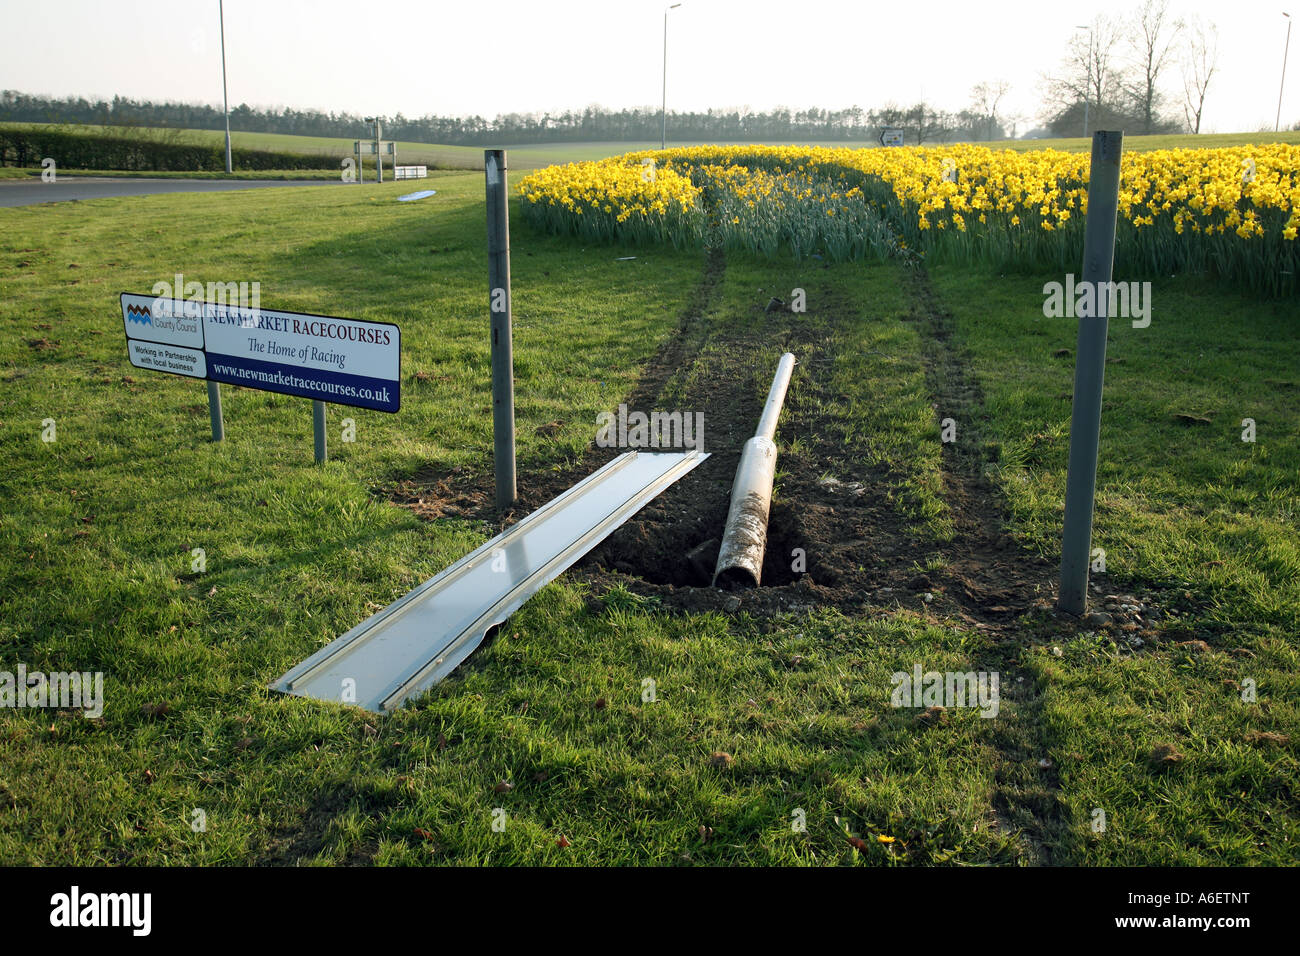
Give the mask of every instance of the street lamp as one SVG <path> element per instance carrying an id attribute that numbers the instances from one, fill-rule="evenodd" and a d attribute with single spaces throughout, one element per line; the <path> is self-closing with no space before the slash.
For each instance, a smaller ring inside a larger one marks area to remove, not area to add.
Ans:
<path id="1" fill-rule="evenodd" d="M 223 86 L 223 104 L 225 116 L 225 167 L 228 174 L 233 173 L 232 164 L 231 141 L 229 122 L 229 113 L 226 74 L 226 67 L 224 37 L 224 17 L 223 0 L 219 0 L 219 12 L 221 43 Z"/>
<path id="2" fill-rule="evenodd" d="M 1280 124 L 1280 113 L 1281 109 L 1287 61 L 1287 56 L 1289 52 L 1289 39 L 1292 21 L 1289 13 L 1283 11 L 1283 16 L 1287 18 L 1287 27 L 1286 42 L 1284 48 L 1284 55 L 1282 65 L 1282 76 L 1279 91 L 1279 95 L 1277 113 L 1275 120 L 1275 132 L 1278 131 Z"/>
<path id="3" fill-rule="evenodd" d="M 1087 73 L 1085 84 L 1085 107 L 1083 125 L 1083 137 L 1086 138 L 1088 134 L 1090 93 L 1092 61 L 1092 47 L 1093 33 L 1091 25 L 1077 25 L 1076 30 L 1087 30 L 1089 35 L 1088 48 Z"/>
<path id="4" fill-rule="evenodd" d="M 663 65 L 663 98 L 661 114 L 662 118 L 661 149 L 666 148 L 666 76 L 668 12 L 682 5 L 680 2 L 665 8 L 664 13 Z"/>

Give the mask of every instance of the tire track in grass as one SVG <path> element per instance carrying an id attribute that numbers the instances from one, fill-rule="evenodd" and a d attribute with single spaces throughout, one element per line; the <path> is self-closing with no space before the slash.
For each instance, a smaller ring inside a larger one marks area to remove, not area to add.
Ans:
<path id="1" fill-rule="evenodd" d="M 897 590 L 891 606 L 908 590 L 937 592 L 919 611 L 929 622 L 947 625 L 958 614 L 981 635 L 974 649 L 984 670 L 1005 670 L 1019 643 L 1002 652 L 991 650 L 1013 616 L 974 569 L 971 554 L 994 547 L 984 539 L 972 550 L 969 539 L 982 528 L 978 514 L 963 504 L 952 507 L 960 519 L 956 543 L 938 545 L 945 565 L 911 588 L 912 565 L 935 553 L 937 541 L 919 532 L 914 519 L 877 494 L 852 494 L 849 485 L 874 488 L 905 476 L 909 467 L 897 462 L 868 466 L 859 449 L 835 438 L 852 399 L 883 401 L 889 410 L 926 409 L 919 362 L 933 367 L 939 356 L 906 350 L 917 380 L 914 397 L 875 395 L 870 382 L 842 397 L 834 371 L 846 328 L 863 321 L 907 322 L 908 299 L 902 295 L 887 309 L 866 308 L 833 277 L 738 259 L 728 268 L 720 253 L 709 253 L 699 285 L 675 329 L 657 349 L 625 400 L 631 410 L 678 407 L 706 410 L 709 422 L 707 449 L 715 456 L 630 520 L 569 573 L 593 585 L 587 602 L 601 614 L 607 594 L 618 586 L 666 610 L 690 614 L 709 610 L 738 617 L 743 633 L 776 631 L 807 610 L 837 610 L 853 617 L 895 614 L 872 597 L 885 583 Z M 800 357 L 799 379 L 787 404 L 783 440 L 800 445 L 787 450 L 769 532 L 769 554 L 775 561 L 795 545 L 808 550 L 808 573 L 794 579 L 764 573 L 764 587 L 735 594 L 708 587 L 707 575 L 690 577 L 688 552 L 721 530 L 739 446 L 752 430 L 771 372 L 771 360 L 781 347 Z M 1036 741 L 1020 739 L 1019 709 L 1028 692 L 1017 692 L 1004 721 L 994 721 L 975 738 L 990 768 L 980 775 L 981 815 L 996 821 L 1000 840 L 1019 845 L 1019 858 L 1039 863 L 1047 857 L 1029 832 L 1043 812 L 1028 795 L 1037 771 Z M 521 475 L 519 515 L 555 496 L 619 451 L 590 445 L 580 464 L 558 472 L 547 469 Z M 489 473 L 440 476 L 453 492 L 459 515 L 507 524 L 511 518 L 493 513 Z M 763 305 L 788 277 L 807 289 L 813 306 L 802 316 Z M 947 489 L 964 476 L 953 460 L 944 465 Z M 946 786 L 961 789 L 955 766 L 942 773 Z M 839 491 L 824 486 L 827 473 L 843 479 Z M 420 491 L 425 502 L 445 495 L 436 487 Z M 943 373 L 928 367 L 930 389 Z M 1000 555 L 1010 567 L 1018 563 L 1016 555 Z M 976 499 L 996 511 L 997 500 Z"/>
<path id="2" fill-rule="evenodd" d="M 646 366 L 639 380 L 626 399 L 628 409 L 648 409 L 681 370 L 690 366 L 692 357 L 709 337 L 705 316 L 718 301 L 726 269 L 725 255 L 721 248 L 715 247 L 706 251 L 701 281 L 691 295 L 676 330 L 659 348 Z"/>
<path id="3" fill-rule="evenodd" d="M 913 319 L 920 328 L 927 383 L 935 400 L 936 419 L 952 418 L 956 425 L 955 440 L 943 443 L 941 460 L 944 494 L 954 521 L 954 542 L 945 550 L 946 566 L 937 574 L 951 595 L 979 622 L 989 641 L 980 654 L 1001 673 L 1000 693 L 1012 706 L 991 724 L 991 742 L 1000 754 L 992 803 L 999 829 L 1020 835 L 1026 859 L 1034 864 L 1052 864 L 1052 847 L 1067 824 L 1056 768 L 1038 764 L 1050 748 L 1044 733 L 1044 697 L 1048 689 L 1032 679 L 1020 680 L 1022 648 L 1033 638 L 1020 627 L 1016 614 L 1051 593 L 1054 569 L 1046 559 L 1021 548 L 1007 535 L 1008 514 L 999 492 L 983 475 L 984 449 L 981 432 L 983 396 L 972 370 L 969 356 L 954 340 L 954 320 L 930 285 L 924 265 L 907 270 L 908 291 L 915 301 Z"/>

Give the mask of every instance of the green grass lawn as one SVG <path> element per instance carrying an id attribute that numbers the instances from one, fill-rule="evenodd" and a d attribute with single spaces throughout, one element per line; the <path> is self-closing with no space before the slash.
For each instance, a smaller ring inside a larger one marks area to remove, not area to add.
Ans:
<path id="1" fill-rule="evenodd" d="M 1119 319 L 1110 324 L 1094 541 L 1106 554 L 1107 572 L 1094 578 L 1110 591 L 1161 583 L 1196 599 L 1196 608 L 1168 631 L 1175 644 L 1121 651 L 1083 636 L 1063 644 L 1063 656 L 1034 655 L 1035 676 L 1053 688 L 1045 712 L 1066 803 L 1076 819 L 1086 819 L 1094 808 L 1124 808 L 1111 840 L 1094 840 L 1075 829 L 1064 838 L 1071 853 L 1100 863 L 1295 861 L 1300 834 L 1296 816 L 1296 740 L 1300 725 L 1300 381 L 1294 357 L 1300 344 L 1300 312 L 1293 301 L 1261 301 L 1227 294 L 1195 277 L 1153 283 L 1151 326 L 1138 329 Z M 986 468 L 1006 497 L 1017 531 L 1032 549 L 1059 554 L 1076 324 L 1042 316 L 1042 278 L 986 278 L 956 270 L 937 270 L 935 282 L 956 320 L 958 347 L 968 349 L 984 395 L 980 427 L 992 446 Z M 1172 744 L 1185 758 L 1160 773 L 1145 772 L 1144 761 L 1160 744 Z M 1256 421 L 1255 442 L 1242 441 L 1246 418 Z M 1255 702 L 1242 700 L 1248 681 L 1258 690 Z"/>
<path id="2" fill-rule="evenodd" d="M 312 169 L 302 170 L 237 170 L 229 174 L 222 171 L 150 171 L 146 172 L 122 170 L 57 169 L 57 176 L 66 178 L 83 177 L 98 177 L 164 179 L 258 180 L 289 181 L 318 180 L 323 181 L 338 181 L 341 175 L 331 170 Z M 40 167 L 5 167 L 0 169 L 0 179 L 25 179 L 40 178 L 43 171 Z"/>
<path id="3" fill-rule="evenodd" d="M 1169 639 L 1136 651 L 1034 611 L 998 635 L 919 607 L 807 608 L 775 616 L 671 613 L 626 588 L 600 589 L 567 575 L 542 591 L 447 683 L 390 718 L 267 692 L 268 681 L 485 540 L 495 529 L 465 517 L 424 521 L 384 500 L 383 490 L 423 469 L 489 471 L 491 432 L 482 174 L 440 175 L 435 198 L 396 204 L 410 183 L 121 198 L 0 210 L 0 555 L 0 669 L 104 671 L 106 707 L 99 721 L 66 711 L 0 710 L 0 863 L 388 863 L 681 864 L 1294 863 L 1296 852 L 1298 567 L 1295 310 L 1182 279 L 1159 284 L 1151 328 L 1114 327 L 1097 531 L 1115 588 L 1177 587 L 1190 596 L 1160 624 Z M 599 411 L 619 404 L 694 301 L 705 260 L 700 253 L 602 246 L 535 234 L 516 214 L 512 242 L 520 470 L 567 469 L 585 453 Z M 271 393 L 225 388 L 227 442 L 210 443 L 203 385 L 130 367 L 116 297 L 179 273 L 200 281 L 260 281 L 263 306 L 395 322 L 403 328 L 402 411 L 396 415 L 330 406 L 331 461 L 312 465 L 310 404 Z M 787 463 L 827 436 L 884 478 L 895 511 L 921 541 L 954 539 L 926 361 L 936 348 L 916 314 L 912 281 L 897 264 L 815 265 L 732 257 L 704 318 L 706 330 L 745 324 L 770 291 L 804 283 L 835 300 L 834 352 L 819 410 L 827 435 L 780 434 Z M 1041 318 L 1041 281 L 939 270 L 929 278 L 981 394 L 972 402 L 988 477 L 1005 496 L 1016 541 L 1050 555 L 1059 522 L 1071 365 L 1053 352 L 1074 345 L 1069 323 Z M 1001 670 L 1006 692 L 996 719 L 959 709 L 932 723 L 890 705 L 890 675 L 920 662 L 930 670 Z M 791 414 L 810 412 L 812 381 L 802 368 L 791 394 Z M 1184 759 L 1153 767 L 1147 757 L 1158 744 L 1174 744 Z M 1236 421 L 1256 418 L 1259 441 L 1244 446 Z M 356 420 L 356 443 L 339 441 L 342 418 Z M 1224 682 L 1257 684 L 1255 704 Z M 192 571 L 192 548 L 206 550 L 206 572 Z M 1211 421 L 1190 427 L 1171 417 L 1185 411 Z M 1108 830 L 1092 832 L 1096 807 L 1107 811 Z M 50 418 L 58 440 L 40 440 Z"/>

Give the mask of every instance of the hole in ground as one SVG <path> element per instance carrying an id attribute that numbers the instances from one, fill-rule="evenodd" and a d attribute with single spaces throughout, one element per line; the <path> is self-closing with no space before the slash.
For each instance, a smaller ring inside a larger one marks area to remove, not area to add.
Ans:
<path id="1" fill-rule="evenodd" d="M 730 504 L 731 483 L 737 455 L 714 455 L 640 511 L 585 557 L 577 566 L 616 572 L 656 585 L 693 588 L 711 587 Z M 770 513 L 761 587 L 781 587 L 795 582 L 803 575 L 795 570 L 797 549 L 806 555 L 807 543 L 799 525 L 798 510 L 785 502 L 774 502 Z M 744 573 L 720 579 L 719 584 L 728 590 L 754 587 L 751 577 Z"/>

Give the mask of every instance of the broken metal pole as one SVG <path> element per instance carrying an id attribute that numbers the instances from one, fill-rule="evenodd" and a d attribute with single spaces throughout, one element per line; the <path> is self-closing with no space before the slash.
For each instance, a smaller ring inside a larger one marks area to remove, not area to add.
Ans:
<path id="1" fill-rule="evenodd" d="M 713 579 L 714 587 L 720 582 L 756 586 L 760 583 L 777 455 L 774 436 L 796 359 L 792 353 L 785 353 L 780 360 L 755 434 L 744 446 L 733 484 L 730 507 Z"/>

